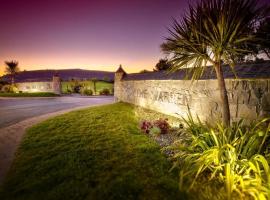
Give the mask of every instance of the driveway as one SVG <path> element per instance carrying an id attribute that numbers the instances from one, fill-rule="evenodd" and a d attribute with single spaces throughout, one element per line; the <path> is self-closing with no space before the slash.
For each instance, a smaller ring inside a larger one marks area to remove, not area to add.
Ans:
<path id="1" fill-rule="evenodd" d="M 0 99 L 0 128 L 6 127 L 32 117 L 38 116 L 59 111 L 78 107 L 98 105 L 110 103 L 114 102 L 114 98 L 110 96 L 98 97 L 85 97 L 78 96 L 74 97 L 60 97 L 38 98 L 6 98 Z"/>
<path id="2" fill-rule="evenodd" d="M 0 100 L 0 186 L 4 178 L 10 167 L 13 159 L 15 155 L 16 150 L 22 139 L 22 138 L 26 131 L 26 129 L 34 125 L 51 117 L 66 113 L 74 110 L 97 105 L 109 104 L 114 102 L 114 97 L 57 97 L 55 98 L 10 98 L 6 99 L 2 98 Z"/>

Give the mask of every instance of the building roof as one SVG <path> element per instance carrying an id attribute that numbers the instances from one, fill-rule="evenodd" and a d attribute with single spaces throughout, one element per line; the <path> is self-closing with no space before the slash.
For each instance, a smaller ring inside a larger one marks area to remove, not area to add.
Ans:
<path id="1" fill-rule="evenodd" d="M 157 71 L 153 72 L 139 73 L 128 74 L 122 79 L 125 80 L 178 80 L 189 79 L 191 78 L 187 78 L 187 69 L 183 69 L 177 71 L 173 73 L 169 73 L 166 71 Z M 238 78 L 270 78 L 270 61 L 267 61 L 262 63 L 246 64 L 235 66 L 235 71 Z M 205 70 L 203 74 L 199 80 L 216 79 L 216 75 L 214 69 L 210 66 L 205 68 Z M 224 66 L 222 67 L 224 74 L 224 78 L 228 79 L 232 79 L 236 77 L 232 70 L 229 66 Z"/>
<path id="2" fill-rule="evenodd" d="M 52 81 L 52 79 L 54 75 L 58 75 L 61 79 L 63 81 L 68 81 L 73 79 L 80 80 L 84 80 L 89 79 L 96 78 L 100 80 L 114 81 L 114 72 L 100 71 L 89 70 L 77 69 L 66 69 L 62 70 L 42 70 L 28 71 L 24 71 L 20 72 L 15 75 L 15 82 L 19 83 L 20 82 L 37 82 Z M 9 82 L 10 80 L 10 75 L 6 75 L 1 78 L 1 80 Z"/>
<path id="3" fill-rule="evenodd" d="M 122 73 L 126 74 L 126 73 L 123 69 L 121 64 L 115 73 Z"/>

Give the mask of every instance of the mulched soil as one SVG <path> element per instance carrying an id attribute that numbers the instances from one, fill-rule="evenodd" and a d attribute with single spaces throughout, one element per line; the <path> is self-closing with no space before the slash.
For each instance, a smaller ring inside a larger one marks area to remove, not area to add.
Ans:
<path id="1" fill-rule="evenodd" d="M 186 144 L 188 137 L 188 136 L 184 131 L 184 129 L 176 128 L 171 128 L 167 134 L 153 135 L 149 134 L 149 137 L 156 141 L 160 146 L 163 152 L 169 159 L 173 159 L 174 161 L 174 158 L 173 158 L 176 153 L 180 153 L 180 152 L 177 148 L 178 145 L 181 144 Z"/>

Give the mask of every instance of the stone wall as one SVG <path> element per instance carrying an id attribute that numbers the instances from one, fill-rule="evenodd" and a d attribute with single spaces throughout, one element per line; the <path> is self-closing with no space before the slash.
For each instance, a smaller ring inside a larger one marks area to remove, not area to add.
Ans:
<path id="1" fill-rule="evenodd" d="M 188 107 L 193 115 L 198 115 L 202 121 L 207 121 L 216 120 L 221 118 L 221 114 L 220 99 L 217 80 L 200 80 L 196 81 L 186 80 L 123 80 L 124 73 L 120 74 L 115 74 L 115 84 L 114 93 L 117 100 L 120 101 L 127 102 L 158 111 L 166 114 L 185 117 L 188 112 Z M 232 119 L 237 120 L 241 118 L 251 119 L 255 119 L 259 116 L 265 116 L 270 114 L 270 79 L 253 79 L 249 80 L 237 79 L 226 79 L 226 84 L 228 92 Z"/>
<path id="2" fill-rule="evenodd" d="M 18 91 L 27 92 L 51 92 L 57 94 L 61 94 L 61 81 L 59 76 L 55 75 L 54 77 L 53 75 L 52 81 L 42 82 L 26 82 L 16 83 L 16 88 L 17 86 Z"/>
<path id="3" fill-rule="evenodd" d="M 23 83 L 16 83 L 16 87 L 17 87 L 19 91 L 26 92 L 54 92 L 53 86 L 53 82 L 25 82 Z"/>

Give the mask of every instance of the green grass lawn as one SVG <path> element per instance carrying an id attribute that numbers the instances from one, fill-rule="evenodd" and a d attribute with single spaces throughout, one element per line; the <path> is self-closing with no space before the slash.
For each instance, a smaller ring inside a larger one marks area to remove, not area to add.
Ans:
<path id="1" fill-rule="evenodd" d="M 141 133 L 138 127 L 138 120 L 134 114 L 134 107 L 128 104 L 120 103 L 111 105 L 101 106 L 73 112 L 48 120 L 29 129 L 17 153 L 16 158 L 10 171 L 1 189 L 0 199 L 6 199 L 49 200 L 53 199 L 57 200 L 62 199 L 67 200 L 72 199 L 89 199 L 93 200 L 97 199 L 104 200 L 113 199 L 117 200 L 126 199 L 148 199 L 152 200 L 175 199 L 186 199 L 178 192 L 178 174 L 169 172 L 171 164 L 160 151 L 159 146 L 145 135 Z"/>
<path id="2" fill-rule="evenodd" d="M 0 97 L 51 97 L 60 96 L 58 95 L 53 93 L 47 92 L 37 92 L 33 93 L 0 93 Z"/>
<path id="3" fill-rule="evenodd" d="M 96 84 L 96 89 L 98 94 L 100 93 L 98 92 L 106 88 L 110 90 L 112 92 L 113 87 L 113 83 L 111 83 L 103 81 L 97 81 Z M 67 82 L 62 82 L 61 85 L 63 94 L 64 93 L 68 93 L 68 89 L 71 90 L 72 90 L 72 86 L 76 83 L 74 82 L 71 81 Z M 93 92 L 94 90 L 94 85 L 92 81 L 79 81 L 75 84 L 78 84 L 82 86 L 92 90 Z"/>

